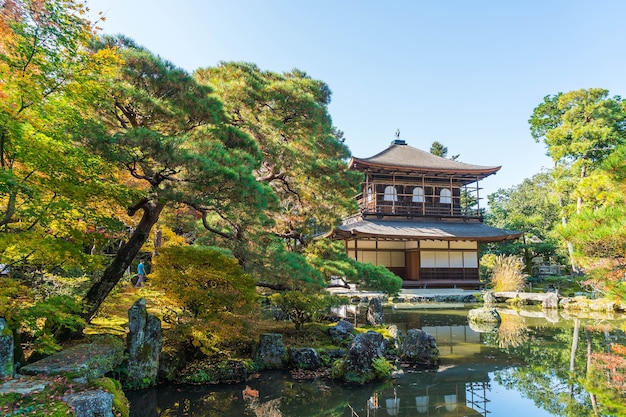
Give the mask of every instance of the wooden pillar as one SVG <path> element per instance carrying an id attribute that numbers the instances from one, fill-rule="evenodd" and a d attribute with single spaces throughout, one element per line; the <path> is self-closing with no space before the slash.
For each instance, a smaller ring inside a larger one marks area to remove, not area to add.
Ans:
<path id="1" fill-rule="evenodd" d="M 422 174 L 422 195 L 423 193 L 422 202 L 422 216 L 425 216 L 425 211 L 426 206 L 425 206 L 427 198 L 426 194 L 425 181 L 425 176 L 426 175 Z"/>
<path id="2" fill-rule="evenodd" d="M 450 216 L 454 216 L 454 192 L 452 189 L 452 175 L 450 175 Z"/>
<path id="3" fill-rule="evenodd" d="M 396 201 L 398 198 L 398 191 L 396 187 L 395 174 L 395 172 L 393 172 L 393 185 L 394 193 L 395 193 L 392 197 L 392 213 L 395 213 L 395 205 Z"/>
<path id="4" fill-rule="evenodd" d="M 476 215 L 479 216 L 480 214 L 480 205 L 479 186 L 479 179 L 477 175 L 476 180 L 476 191 L 477 207 L 477 211 Z"/>

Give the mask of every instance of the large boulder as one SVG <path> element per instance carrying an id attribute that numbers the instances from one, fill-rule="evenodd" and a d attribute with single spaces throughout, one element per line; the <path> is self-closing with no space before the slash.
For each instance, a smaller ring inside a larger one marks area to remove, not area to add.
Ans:
<path id="1" fill-rule="evenodd" d="M 334 341 L 342 341 L 352 336 L 351 335 L 354 330 L 354 325 L 346 320 L 342 319 L 334 326 L 329 327 L 328 331 L 330 335 Z"/>
<path id="2" fill-rule="evenodd" d="M 13 377 L 14 371 L 14 341 L 12 331 L 7 326 L 4 318 L 0 318 L 0 379 L 7 377 Z"/>
<path id="3" fill-rule="evenodd" d="M 355 382 L 364 383 L 372 380 L 376 378 L 373 362 L 375 359 L 383 357 L 385 346 L 385 341 L 382 334 L 372 331 L 366 333 L 358 334 L 353 340 L 342 364 L 341 375 L 336 375 L 348 382 Z"/>
<path id="4" fill-rule="evenodd" d="M 50 375 L 69 374 L 73 375 L 78 379 L 91 379 L 98 378 L 115 369 L 123 361 L 123 347 L 114 344 L 102 343 L 91 343 L 89 344 L 79 344 L 66 349 L 20 368 L 20 373 L 26 375 Z"/>
<path id="5" fill-rule="evenodd" d="M 384 315 L 383 311 L 382 302 L 379 298 L 372 298 L 369 302 L 367 310 L 366 317 L 367 323 L 372 326 L 376 326 L 381 325 L 385 323 Z"/>
<path id="6" fill-rule="evenodd" d="M 147 312 L 145 299 L 141 298 L 135 302 L 128 312 L 129 322 L 129 333 L 127 337 L 128 361 L 128 374 L 126 382 L 126 387 L 130 389 L 140 389 L 156 385 L 159 366 L 159 359 L 163 340 L 161 324 L 159 319 Z"/>
<path id="7" fill-rule="evenodd" d="M 69 394 L 62 397 L 63 401 L 73 408 L 75 417 L 115 417 L 112 411 L 113 407 L 113 394 L 100 390 L 94 390 L 90 391 Z"/>
<path id="8" fill-rule="evenodd" d="M 286 350 L 282 340 L 282 334 L 262 334 L 260 337 L 260 344 L 258 356 L 259 362 L 267 369 L 280 369 L 283 367 L 286 357 Z"/>
<path id="9" fill-rule="evenodd" d="M 419 329 L 410 329 L 404 337 L 403 337 L 398 349 L 398 358 L 403 361 L 415 364 L 428 365 L 434 365 L 438 363 L 439 359 L 439 351 L 434 337 L 428 333 Z"/>
<path id="10" fill-rule="evenodd" d="M 289 348 L 288 350 L 289 362 L 290 366 L 298 369 L 315 370 L 321 367 L 322 365 L 320 358 L 316 350 L 312 348 Z"/>
<path id="11" fill-rule="evenodd" d="M 468 315 L 468 320 L 470 323 L 500 323 L 501 319 L 500 315 L 495 308 L 490 308 L 485 307 L 469 310 Z"/>

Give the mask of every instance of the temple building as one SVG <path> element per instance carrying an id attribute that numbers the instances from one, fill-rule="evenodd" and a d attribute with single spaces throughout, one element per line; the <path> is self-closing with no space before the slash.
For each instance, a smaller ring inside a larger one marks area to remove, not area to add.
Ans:
<path id="1" fill-rule="evenodd" d="M 500 166 L 478 166 L 440 157 L 407 145 L 405 141 L 396 138 L 387 149 L 369 158 L 352 158 L 348 167 L 365 173 L 358 200 L 360 212 L 346 219 L 331 234 L 331 238 L 343 240 L 349 256 L 356 260 L 384 266 L 403 279 L 403 287 L 438 287 L 479 288 L 481 284 L 479 277 L 479 245 L 483 243 L 513 240 L 521 236 L 521 232 L 498 229 L 483 224 L 479 181 L 499 171 Z"/>

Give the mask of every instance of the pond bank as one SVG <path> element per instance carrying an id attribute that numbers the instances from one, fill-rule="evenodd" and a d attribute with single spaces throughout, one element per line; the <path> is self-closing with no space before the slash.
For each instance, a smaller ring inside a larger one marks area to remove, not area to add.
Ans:
<path id="1" fill-rule="evenodd" d="M 477 302 L 478 298 L 482 295 L 482 291 L 478 290 L 448 289 L 410 289 L 406 288 L 400 290 L 399 294 L 391 299 L 391 304 L 435 302 L 453 302 L 466 303 Z M 384 293 L 372 291 L 362 291 L 355 288 L 334 287 L 330 287 L 326 290 L 333 295 L 349 297 L 354 302 L 360 301 L 365 302 L 372 298 L 380 298 L 387 302 L 389 299 Z"/>

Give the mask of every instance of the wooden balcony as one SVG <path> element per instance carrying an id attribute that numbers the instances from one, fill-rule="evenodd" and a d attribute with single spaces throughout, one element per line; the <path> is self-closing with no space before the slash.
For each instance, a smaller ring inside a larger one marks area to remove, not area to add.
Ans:
<path id="1" fill-rule="evenodd" d="M 460 218 L 481 218 L 481 213 L 479 209 L 475 208 L 462 208 L 458 197 L 454 197 L 451 204 L 444 204 L 438 203 L 438 199 L 432 198 L 427 198 L 422 202 L 412 202 L 410 198 L 404 199 L 401 198 L 396 201 L 382 201 L 380 198 L 376 204 L 376 200 L 368 202 L 361 198 L 357 200 L 361 209 L 361 215 L 371 215 L 380 217 L 389 216 L 416 217 Z"/>

